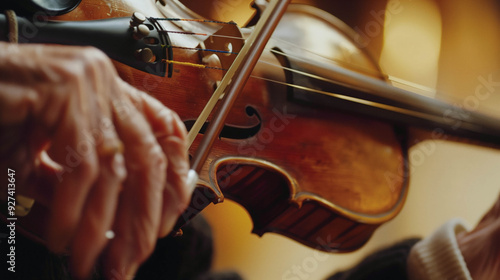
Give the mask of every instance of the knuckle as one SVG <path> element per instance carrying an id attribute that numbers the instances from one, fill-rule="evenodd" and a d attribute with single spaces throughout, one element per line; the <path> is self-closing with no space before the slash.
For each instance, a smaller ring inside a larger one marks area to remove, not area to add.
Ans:
<path id="1" fill-rule="evenodd" d="M 81 67 L 74 67 L 70 69 L 66 68 L 63 70 L 64 76 L 65 81 L 66 79 L 66 84 L 77 89 L 80 88 L 80 84 L 83 82 L 84 72 Z M 65 93 L 67 95 L 68 95 L 66 91 Z"/>
<path id="2" fill-rule="evenodd" d="M 75 171 L 78 177 L 81 178 L 83 184 L 90 184 L 96 180 L 98 176 L 99 171 L 98 162 L 93 155 L 90 155 L 86 157 L 81 161 L 80 165 L 75 168 Z"/>
<path id="3" fill-rule="evenodd" d="M 96 48 L 92 47 L 82 47 L 82 51 L 80 53 L 82 60 L 86 62 L 93 63 L 101 62 L 105 62 L 109 60 L 105 54 L 100 50 Z"/>
<path id="4" fill-rule="evenodd" d="M 164 106 L 158 114 L 157 119 L 166 121 L 167 129 L 169 133 L 169 134 L 174 135 L 184 140 L 187 138 L 187 131 L 184 124 L 178 114 L 174 111 Z"/>
<path id="5" fill-rule="evenodd" d="M 105 74 L 114 73 L 114 68 L 112 63 L 110 59 L 100 50 L 96 48 L 92 47 L 84 47 L 80 55 L 80 59 L 84 66 L 86 73 L 92 72 L 101 74 Z"/>
<path id="6" fill-rule="evenodd" d="M 128 164 L 127 166 L 129 174 L 134 175 L 130 177 L 137 181 L 144 182 L 144 186 L 151 192 L 155 194 L 160 194 L 164 189 L 166 178 L 167 162 L 167 158 L 158 144 L 149 141 L 141 146 L 143 147 L 142 152 L 143 152 L 141 157 L 137 159 L 137 164 Z"/>
<path id="7" fill-rule="evenodd" d="M 85 83 L 84 79 L 85 75 L 84 67 L 78 64 L 73 64 L 73 67 L 69 68 L 65 65 L 55 66 L 60 72 L 58 79 L 64 81 L 61 85 L 63 86 L 55 86 L 52 88 L 56 89 L 52 92 L 60 99 L 69 101 L 69 100 L 74 98 L 85 93 L 81 89 Z M 75 91 L 79 94 L 68 94 L 68 90 Z M 58 82 L 57 80 L 53 82 Z"/>
<path id="8" fill-rule="evenodd" d="M 116 184 L 121 185 L 125 180 L 127 176 L 127 170 L 126 168 L 124 156 L 122 154 L 118 153 L 113 158 L 110 164 L 110 168 L 112 172 L 113 179 L 114 179 Z"/>
<path id="9" fill-rule="evenodd" d="M 167 167 L 167 158 L 158 144 L 156 144 L 151 148 L 150 153 L 150 163 L 152 176 L 158 177 L 160 181 L 155 184 L 154 185 L 155 190 L 162 191 L 165 183 L 165 179 Z"/>
<path id="10" fill-rule="evenodd" d="M 135 252 L 136 254 L 136 258 L 138 262 L 143 262 L 153 251 L 156 244 L 156 236 L 150 233 L 144 232 L 137 240 L 135 244 L 136 244 Z"/>
<path id="11" fill-rule="evenodd" d="M 147 160 L 150 166 L 154 167 L 155 169 L 166 170 L 167 162 L 167 158 L 159 144 L 155 143 L 151 143 L 147 149 L 148 149 L 148 153 L 149 157 Z M 153 140 L 156 142 L 156 139 Z"/>
<path id="12" fill-rule="evenodd" d="M 156 155 L 156 157 L 155 159 L 161 168 L 167 167 L 166 166 L 167 162 L 167 158 L 159 144 L 155 144 L 154 147 L 153 149 L 152 147 L 152 154 Z"/>

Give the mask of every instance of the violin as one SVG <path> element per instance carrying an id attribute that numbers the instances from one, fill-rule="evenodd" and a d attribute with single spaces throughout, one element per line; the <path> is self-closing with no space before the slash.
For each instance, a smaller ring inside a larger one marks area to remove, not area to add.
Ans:
<path id="1" fill-rule="evenodd" d="M 141 1 L 139 5 L 130 1 L 109 1 L 104 7 L 100 1 L 86 0 L 67 14 L 49 18 L 56 21 L 36 25 L 25 19 L 18 18 L 20 28 L 37 28 L 34 36 L 23 40 L 29 42 L 96 46 L 114 59 L 117 70 L 124 80 L 155 97 L 180 115 L 190 133 L 199 122 L 199 131 L 192 134 L 190 155 L 199 166 L 197 186 L 190 205 L 177 224 L 177 229 L 211 203 L 221 203 L 225 197 L 240 204 L 249 212 L 254 224 L 253 232 L 259 235 L 269 232 L 278 233 L 311 247 L 330 252 L 348 252 L 360 248 L 380 225 L 394 218 L 402 210 L 408 191 L 409 173 L 408 142 L 410 129 L 419 128 L 419 139 L 469 139 L 489 146 L 500 142 L 500 122 L 476 112 L 466 112 L 448 104 L 393 87 L 387 81 L 376 62 L 360 44 L 356 33 L 332 15 L 309 5 L 290 4 L 251 73 L 250 77 L 241 82 L 241 91 L 228 111 L 219 132 L 209 134 L 212 123 L 224 106 L 218 103 L 200 124 L 200 115 L 238 56 L 251 34 L 251 28 L 238 28 L 234 23 L 210 20 L 192 21 L 186 20 L 194 14 L 182 5 L 174 5 L 172 1 Z M 26 233 L 40 236 L 45 210 L 35 204 L 30 213 L 22 218 Z M 300 35 L 309 32 L 308 28 L 325 28 L 323 42 L 302 41 Z M 201 162 L 197 154 L 201 147 L 205 156 Z M 204 148 L 204 139 L 211 139 L 210 148 Z M 322 45 L 323 52 L 314 49 L 316 45 Z M 6 24 L 5 18 L 0 18 L 0 25 Z M 313 26 L 301 24 L 307 21 Z"/>

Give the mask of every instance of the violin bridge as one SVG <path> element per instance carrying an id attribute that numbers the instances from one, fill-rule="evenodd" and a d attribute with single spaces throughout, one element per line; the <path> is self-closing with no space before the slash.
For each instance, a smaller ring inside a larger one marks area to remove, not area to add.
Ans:
<path id="1" fill-rule="evenodd" d="M 216 32 L 211 36 L 210 36 L 204 41 L 200 45 L 201 49 L 216 50 L 220 50 L 224 52 L 217 52 L 219 53 L 208 52 L 204 53 L 204 56 L 216 55 L 220 61 L 220 65 L 222 69 L 229 69 L 232 64 L 245 43 L 244 42 L 240 30 L 237 26 L 232 24 L 227 24 L 229 25 L 225 25 Z"/>

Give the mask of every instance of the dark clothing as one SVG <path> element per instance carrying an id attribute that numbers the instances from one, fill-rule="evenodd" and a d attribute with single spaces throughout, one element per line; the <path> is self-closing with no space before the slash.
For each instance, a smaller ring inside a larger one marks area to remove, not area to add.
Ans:
<path id="1" fill-rule="evenodd" d="M 411 249 L 420 239 L 413 239 L 405 240 L 390 247 L 383 249 L 368 256 L 357 265 L 351 269 L 341 272 L 340 271 L 326 280 L 378 280 L 376 279 L 385 280 L 402 280 L 407 279 L 407 275 L 406 262 Z"/>
<path id="2" fill-rule="evenodd" d="M 207 222 L 199 215 L 183 228 L 183 235 L 179 237 L 167 237 L 159 240 L 154 252 L 146 262 L 139 269 L 134 280 L 154 280 L 158 279 L 175 280 L 238 280 L 242 279 L 236 274 L 231 272 L 214 274 L 208 272 L 212 263 L 213 243 L 211 229 Z M 51 253 L 43 246 L 24 237 L 18 233 L 15 239 L 15 273 L 7 270 L 8 264 L 6 258 L 10 246 L 7 241 L 7 228 L 3 222 L 0 231 L 0 248 L 2 264 L 0 274 L 0 279 L 11 280 L 68 280 L 72 279 L 68 264 L 68 256 L 62 256 Z M 104 279 L 97 266 L 91 279 L 96 280 Z"/>

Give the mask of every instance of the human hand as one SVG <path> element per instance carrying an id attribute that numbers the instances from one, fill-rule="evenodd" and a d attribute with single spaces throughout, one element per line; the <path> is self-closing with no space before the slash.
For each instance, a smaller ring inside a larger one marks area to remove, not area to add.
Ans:
<path id="1" fill-rule="evenodd" d="M 47 225 L 46 240 L 49 249 L 57 253 L 70 251 L 73 274 L 79 278 L 87 277 L 99 256 L 103 257 L 104 273 L 110 278 L 120 274 L 124 279 L 133 275 L 138 267 L 151 253 L 158 238 L 167 235 L 188 203 L 192 190 L 186 186 L 188 168 L 185 127 L 176 114 L 151 97 L 127 84 L 119 78 L 113 65 L 104 54 L 94 48 L 41 45 L 17 45 L 0 43 L 0 166 L 4 171 L 8 167 L 16 170 L 16 193 L 28 196 L 50 209 Z M 116 236 L 110 240 L 104 235 L 112 228 Z"/>
<path id="2" fill-rule="evenodd" d="M 475 229 L 469 232 L 462 232 L 457 235 L 457 239 L 458 245 L 466 263 L 469 271 L 473 279 L 490 280 L 498 279 L 500 275 L 500 196 L 493 206 L 483 217 L 475 228 Z"/>

